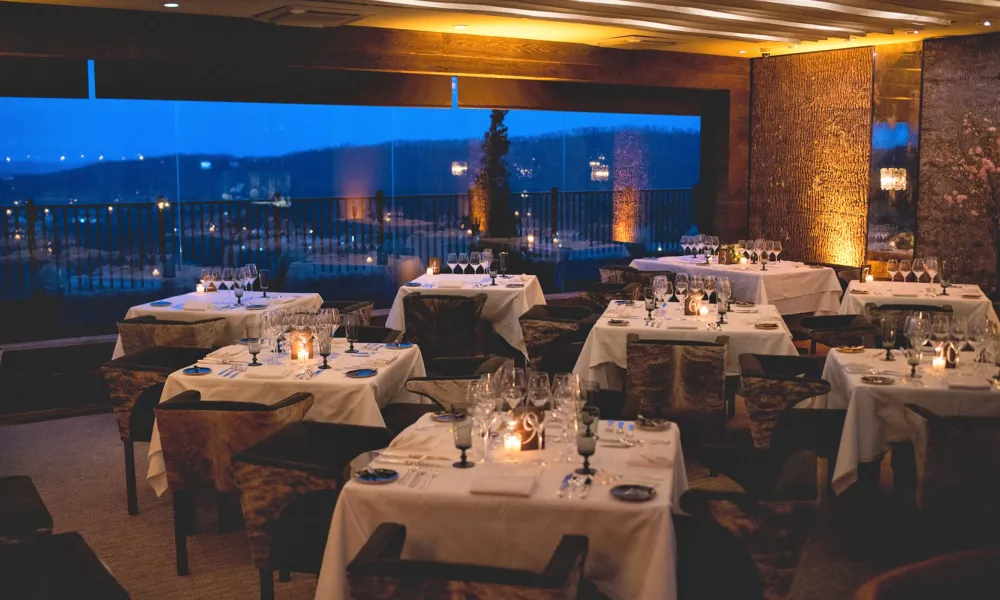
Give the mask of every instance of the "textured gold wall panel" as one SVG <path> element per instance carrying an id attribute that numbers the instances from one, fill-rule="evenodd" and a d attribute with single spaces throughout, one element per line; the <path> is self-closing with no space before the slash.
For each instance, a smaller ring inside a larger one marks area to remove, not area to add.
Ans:
<path id="1" fill-rule="evenodd" d="M 995 287 L 997 264 L 994 244 L 988 217 L 990 196 L 981 185 L 969 185 L 981 181 L 953 168 L 956 158 L 981 147 L 985 156 L 995 162 L 999 161 L 1000 135 L 995 133 L 1000 123 L 1000 35 L 987 35 L 927 40 L 924 45 L 924 76 L 920 147 L 920 187 L 917 208 L 918 231 L 916 252 L 920 256 L 935 255 L 948 261 L 953 267 L 953 280 L 977 283 L 991 289 Z M 988 175 L 996 184 L 1000 184 L 1000 175 L 995 172 Z M 988 139 L 975 141 L 972 129 Z M 961 202 L 955 201 L 957 195 L 965 196 Z"/>
<path id="2" fill-rule="evenodd" d="M 861 265 L 865 255 L 871 138 L 872 84 L 872 48 L 855 48 L 846 50 L 800 54 L 754 60 L 753 81 L 749 210 L 750 236 L 781 240 L 789 258 L 855 265 Z"/>

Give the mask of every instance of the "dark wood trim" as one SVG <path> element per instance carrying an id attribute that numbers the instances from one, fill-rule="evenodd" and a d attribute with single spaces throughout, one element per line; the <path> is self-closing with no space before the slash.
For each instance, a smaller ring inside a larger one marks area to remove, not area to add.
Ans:
<path id="1" fill-rule="evenodd" d="M 51 58 L 12 56 L 0 56 L 0 96 L 17 97 L 70 98 L 88 98 L 89 94 L 87 61 L 79 59 Z"/>

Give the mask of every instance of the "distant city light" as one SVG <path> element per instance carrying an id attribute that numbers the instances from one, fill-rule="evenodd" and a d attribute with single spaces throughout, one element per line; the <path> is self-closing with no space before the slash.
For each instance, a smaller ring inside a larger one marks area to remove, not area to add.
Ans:
<path id="1" fill-rule="evenodd" d="M 200 168 L 203 170 L 209 170 L 213 167 L 211 161 L 201 161 L 200 164 Z"/>
<path id="2" fill-rule="evenodd" d="M 85 157 L 82 153 L 80 156 L 81 159 L 85 158 Z"/>
<path id="3" fill-rule="evenodd" d="M 60 156 L 60 161 L 65 161 L 66 156 Z"/>
<path id="4" fill-rule="evenodd" d="M 451 164 L 451 174 L 454 176 L 461 176 L 466 174 L 468 170 L 468 166 L 467 162 L 463 161 L 453 161 Z"/>
<path id="5" fill-rule="evenodd" d="M 102 155 L 100 155 L 99 158 L 99 160 L 103 160 L 104 156 Z"/>
<path id="6" fill-rule="evenodd" d="M 141 154 L 140 153 L 138 157 L 140 161 L 142 161 L 144 160 L 144 156 Z"/>
<path id="7" fill-rule="evenodd" d="M 11 158 L 9 156 L 7 157 L 6 158 L 6 162 L 11 162 Z"/>

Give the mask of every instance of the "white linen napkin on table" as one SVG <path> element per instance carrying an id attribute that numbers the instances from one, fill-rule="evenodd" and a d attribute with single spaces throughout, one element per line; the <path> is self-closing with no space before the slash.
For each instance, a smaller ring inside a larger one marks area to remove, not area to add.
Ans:
<path id="1" fill-rule="evenodd" d="M 471 484 L 469 493 L 476 494 L 497 495 L 521 497 L 530 497 L 536 485 L 538 477 L 538 472 L 533 470 L 529 472 L 521 470 L 507 472 L 506 468 L 499 471 L 488 471 L 478 474 Z"/>
<path id="2" fill-rule="evenodd" d="M 699 329 L 699 323 L 682 322 L 678 322 L 666 321 L 664 325 L 667 329 L 695 330 Z"/>
<path id="3" fill-rule="evenodd" d="M 437 445 L 436 440 L 438 436 L 435 428 L 429 428 L 409 427 L 394 438 L 388 447 L 389 449 L 410 451 L 417 452 L 429 452 L 434 450 Z"/>
<path id="4" fill-rule="evenodd" d="M 438 283 L 438 287 L 444 289 L 459 289 L 463 287 L 464 282 L 460 280 L 445 280 Z"/>
<path id="5" fill-rule="evenodd" d="M 626 461 L 626 464 L 631 467 L 654 468 L 665 469 L 673 467 L 674 462 L 672 458 L 666 455 L 657 453 L 650 451 L 645 451 L 634 455 Z"/>
<path id="6" fill-rule="evenodd" d="M 949 389 L 969 390 L 987 390 L 992 389 L 992 384 L 984 379 L 981 379 L 973 377 L 956 377 L 948 380 L 947 385 Z"/>
<path id="7" fill-rule="evenodd" d="M 915 292 L 908 292 L 892 291 L 892 296 L 897 297 L 910 297 L 915 298 L 919 295 Z"/>
<path id="8" fill-rule="evenodd" d="M 276 365 L 263 365 L 263 366 L 248 368 L 244 373 L 244 378 L 255 379 L 268 379 L 273 380 L 282 379 L 290 374 L 294 370 L 292 367 Z"/>
<path id="9" fill-rule="evenodd" d="M 290 302 L 294 299 L 290 297 L 259 297 L 253 299 L 253 303 L 259 305 L 268 305 L 266 306 L 283 304 L 289 302 Z"/>
<path id="10" fill-rule="evenodd" d="M 191 301 L 185 302 L 182 306 L 182 310 L 191 311 L 206 311 L 210 309 L 212 305 L 209 301 Z"/>

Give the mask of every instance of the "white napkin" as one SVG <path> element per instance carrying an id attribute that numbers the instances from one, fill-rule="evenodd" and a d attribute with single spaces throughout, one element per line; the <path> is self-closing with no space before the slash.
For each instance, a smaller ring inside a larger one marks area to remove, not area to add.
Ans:
<path id="1" fill-rule="evenodd" d="M 281 379 L 288 376 L 292 372 L 292 368 L 287 366 L 271 365 L 248 368 L 244 373 L 244 378 L 255 379 L 267 379 L 274 380 Z"/>
<path id="2" fill-rule="evenodd" d="M 627 465 L 633 467 L 666 469 L 673 467 L 674 462 L 672 458 L 668 456 L 649 452 L 642 452 L 626 461 Z"/>
<path id="3" fill-rule="evenodd" d="M 992 384 L 988 381 L 977 378 L 954 378 L 948 380 L 947 384 L 949 389 L 969 390 L 988 390 L 992 388 Z"/>
<path id="4" fill-rule="evenodd" d="M 185 302 L 182 306 L 182 310 L 191 311 L 205 311 L 209 310 L 212 306 L 210 302 L 206 301 L 191 301 Z"/>
<path id="5" fill-rule="evenodd" d="M 240 344 L 234 344 L 220 348 L 206 355 L 206 358 L 221 359 L 232 357 L 243 353 L 245 347 Z"/>
<path id="6" fill-rule="evenodd" d="M 259 305 L 278 305 L 293 301 L 293 298 L 287 297 L 270 297 L 266 298 L 261 297 L 253 299 L 253 303 Z"/>
<path id="7" fill-rule="evenodd" d="M 893 291 L 891 296 L 898 297 L 910 297 L 914 298 L 918 297 L 918 294 L 914 292 L 903 292 Z"/>
<path id="8" fill-rule="evenodd" d="M 667 321 L 664 326 L 668 329 L 695 330 L 699 329 L 699 323 L 677 322 Z"/>
<path id="9" fill-rule="evenodd" d="M 473 481 L 470 487 L 470 493 L 475 494 L 497 495 L 521 497 L 530 497 L 537 482 L 538 475 L 534 472 L 530 473 L 519 472 L 515 473 L 497 472 L 491 472 L 487 471 L 479 474 Z"/>
<path id="10" fill-rule="evenodd" d="M 464 282 L 460 280 L 443 280 L 437 284 L 438 287 L 444 289 L 459 289 L 463 287 Z"/>
<path id="11" fill-rule="evenodd" d="M 394 450 L 401 450 L 417 452 L 426 452 L 433 451 L 437 445 L 436 440 L 438 436 L 435 428 L 426 429 L 410 427 L 406 429 L 394 438 L 388 447 Z"/>

